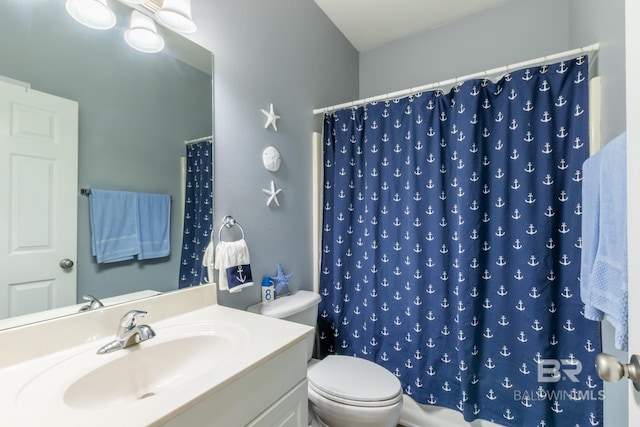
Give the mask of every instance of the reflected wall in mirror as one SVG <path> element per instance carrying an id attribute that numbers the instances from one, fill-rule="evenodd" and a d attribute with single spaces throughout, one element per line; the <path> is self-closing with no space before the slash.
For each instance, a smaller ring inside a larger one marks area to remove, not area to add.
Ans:
<path id="1" fill-rule="evenodd" d="M 30 84 L 33 89 L 76 101 L 79 107 L 78 144 L 78 187 L 171 194 L 171 253 L 168 257 L 141 261 L 134 260 L 107 264 L 97 264 L 91 253 L 88 197 L 78 194 L 77 257 L 74 268 L 77 275 L 77 302 L 82 302 L 81 295 L 90 294 L 101 299 L 150 289 L 163 292 L 177 289 L 182 237 L 183 197 L 181 159 L 185 154 L 185 141 L 211 135 L 213 126 L 212 85 L 212 53 L 159 25 L 158 30 L 166 40 L 166 48 L 159 53 L 150 54 L 137 51 L 128 46 L 124 38 L 132 9 L 119 2 L 108 2 L 118 17 L 116 27 L 106 31 L 97 31 L 80 25 L 65 12 L 64 1 L 44 1 L 4 0 L 0 7 L 0 75 Z"/>

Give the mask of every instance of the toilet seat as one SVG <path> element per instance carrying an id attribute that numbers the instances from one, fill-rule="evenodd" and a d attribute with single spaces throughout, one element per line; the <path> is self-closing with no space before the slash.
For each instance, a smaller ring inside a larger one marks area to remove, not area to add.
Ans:
<path id="1" fill-rule="evenodd" d="M 402 398 L 402 388 L 398 379 L 384 368 L 370 361 L 350 356 L 331 355 L 316 364 L 308 370 L 308 383 L 310 388 L 323 398 L 346 405 L 364 407 L 381 407 L 397 404 Z"/>

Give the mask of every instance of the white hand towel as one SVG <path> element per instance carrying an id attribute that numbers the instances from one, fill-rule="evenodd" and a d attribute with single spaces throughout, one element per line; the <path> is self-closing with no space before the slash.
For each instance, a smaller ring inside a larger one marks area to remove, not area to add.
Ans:
<path id="1" fill-rule="evenodd" d="M 215 263 L 214 265 L 215 251 L 213 241 L 213 239 L 211 239 L 203 255 L 202 262 L 203 268 L 204 266 L 207 270 L 206 283 L 214 283 L 214 271 Z"/>
<path id="2" fill-rule="evenodd" d="M 244 288 L 253 285 L 250 264 L 249 250 L 245 240 L 241 240 L 230 242 L 221 241 L 216 245 L 214 266 L 219 271 L 218 280 L 218 285 L 220 290 L 227 290 L 232 293 L 239 292 Z"/>

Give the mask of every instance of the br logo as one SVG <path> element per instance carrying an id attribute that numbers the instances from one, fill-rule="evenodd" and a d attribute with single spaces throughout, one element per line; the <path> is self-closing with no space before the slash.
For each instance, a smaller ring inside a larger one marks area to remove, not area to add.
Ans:
<path id="1" fill-rule="evenodd" d="M 538 382 L 553 383 L 557 382 L 563 379 L 567 378 L 573 382 L 579 382 L 577 376 L 582 372 L 582 365 L 580 361 L 576 360 L 560 359 L 562 360 L 554 359 L 542 359 L 538 365 L 538 369 L 537 374 Z"/>

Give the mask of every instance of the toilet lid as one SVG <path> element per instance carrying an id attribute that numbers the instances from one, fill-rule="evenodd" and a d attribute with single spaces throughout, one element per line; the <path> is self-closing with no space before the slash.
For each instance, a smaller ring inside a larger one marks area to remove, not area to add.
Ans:
<path id="1" fill-rule="evenodd" d="M 332 400 L 365 404 L 371 402 L 378 402 L 386 404 L 391 404 L 400 399 L 402 392 L 400 381 L 391 373 L 384 368 L 370 361 L 350 356 L 330 355 L 309 369 L 307 375 L 310 386 L 323 396 Z"/>

